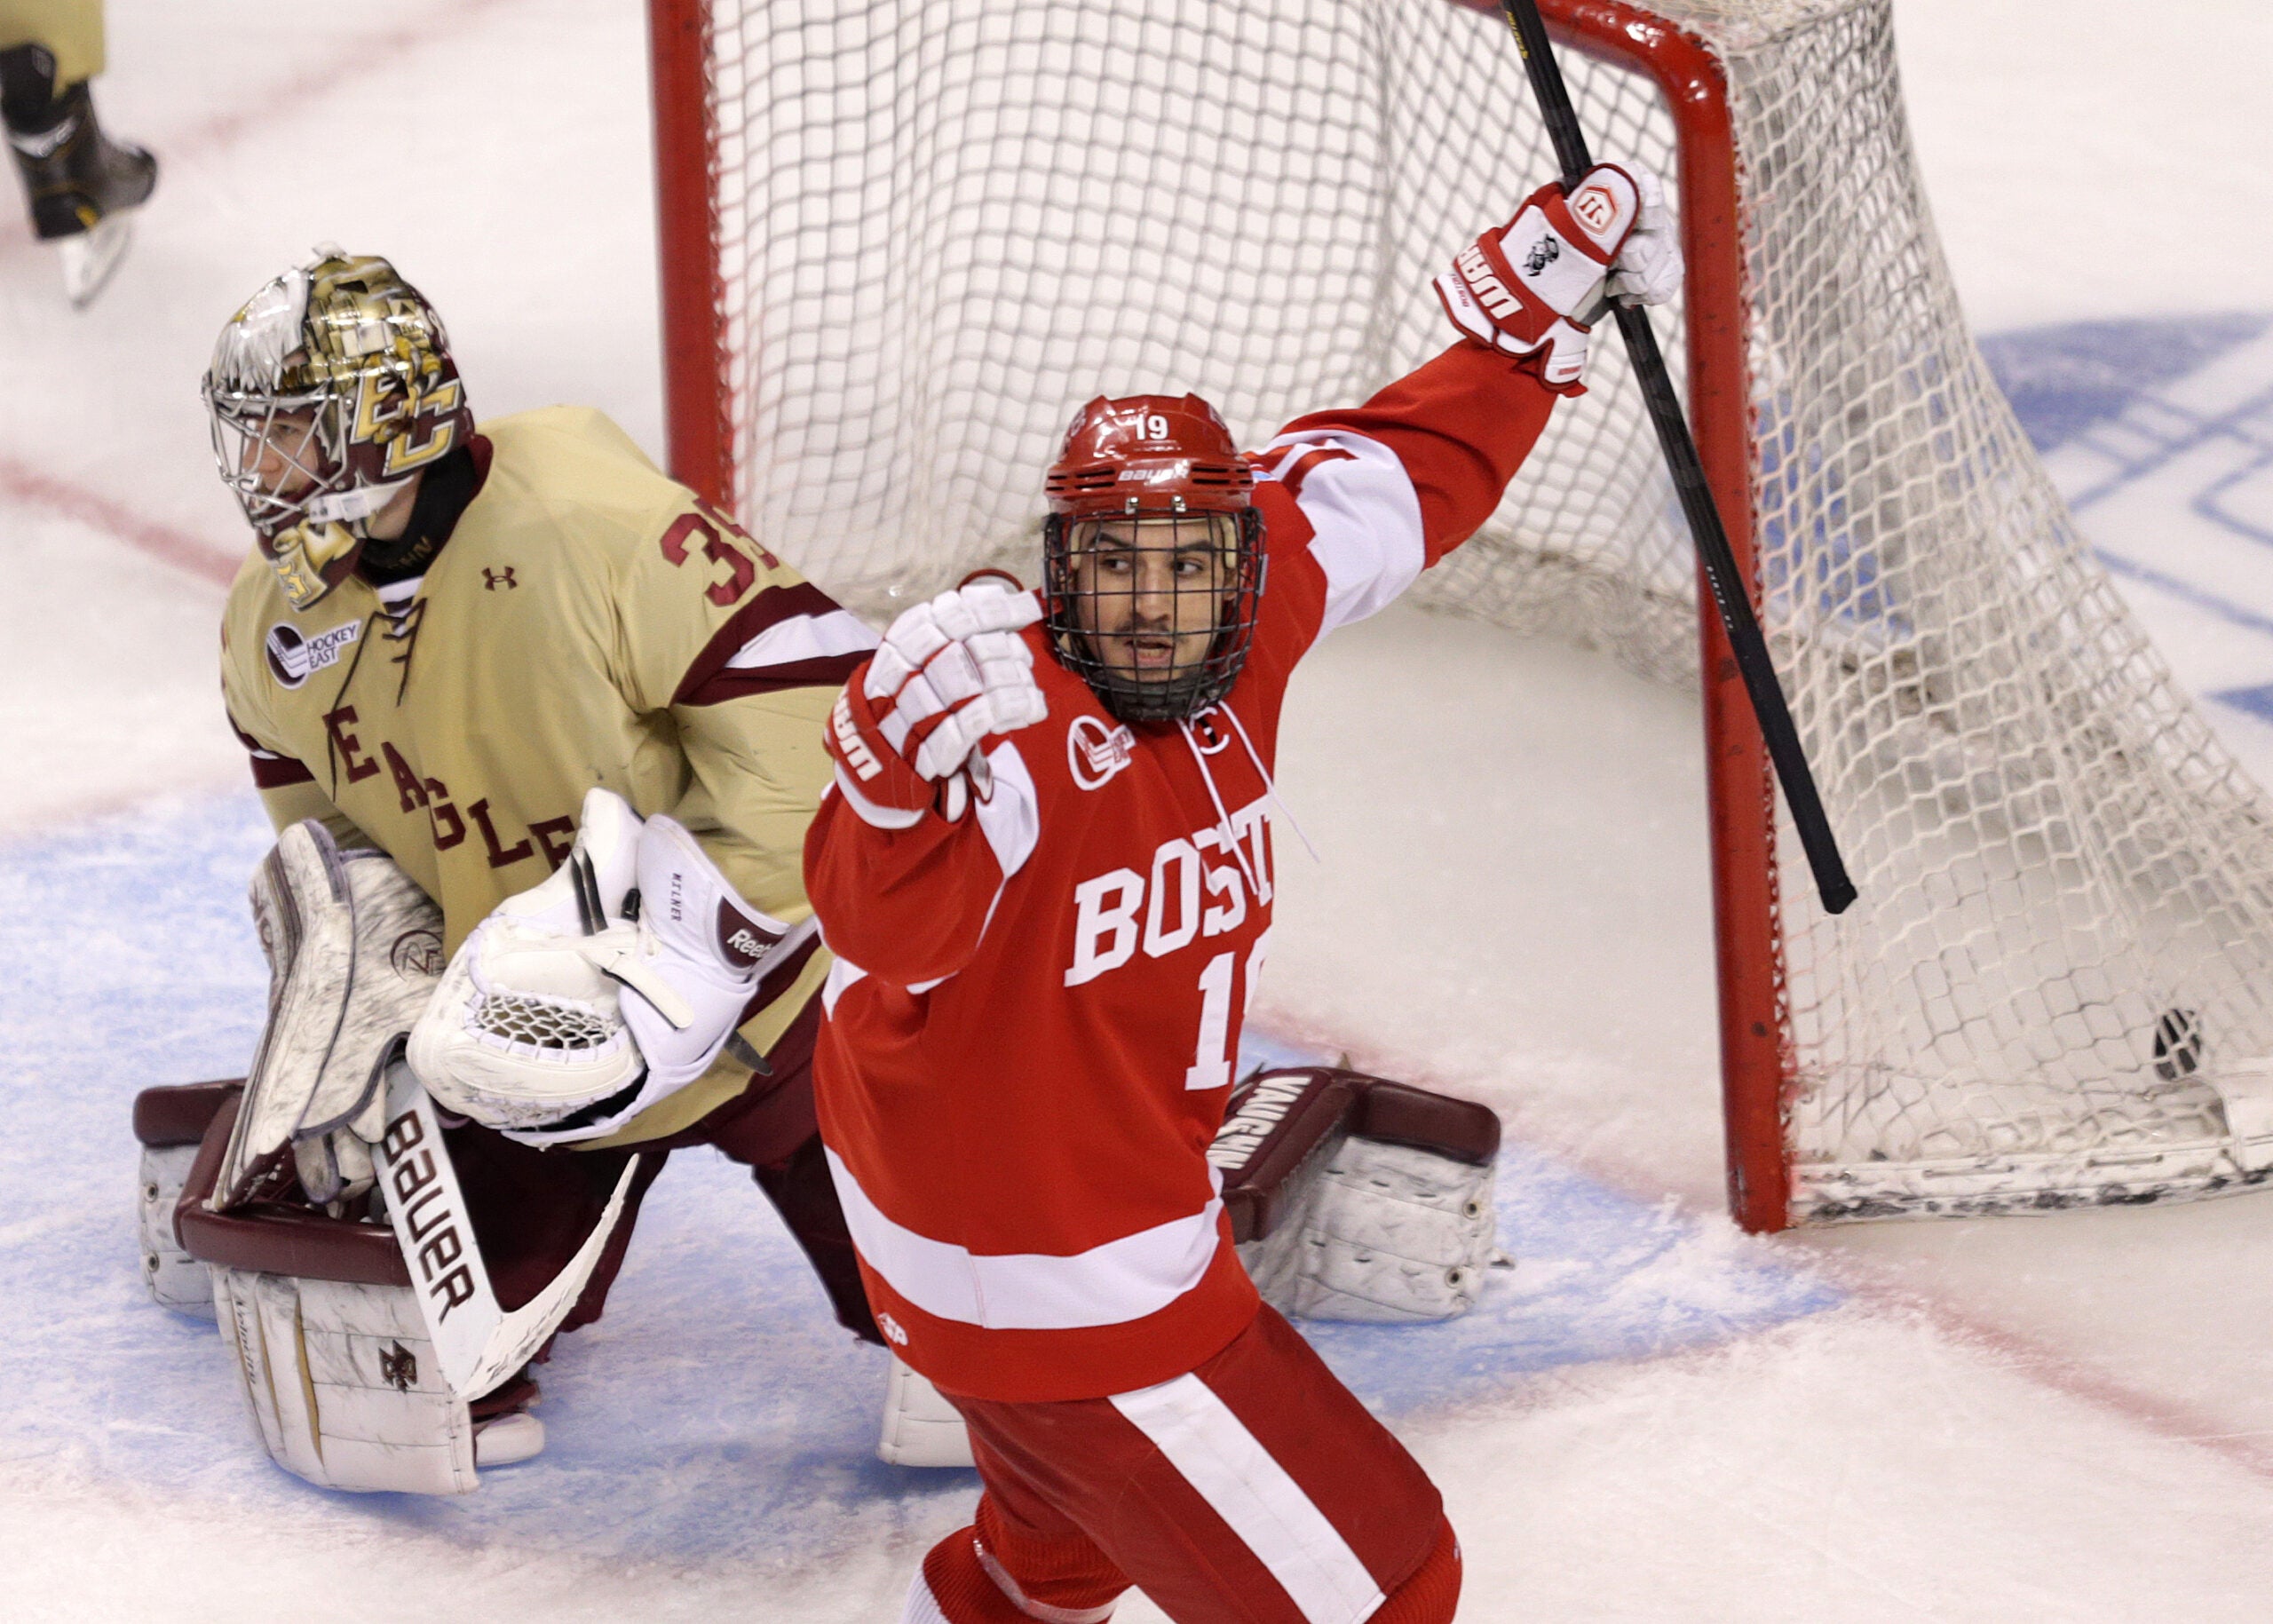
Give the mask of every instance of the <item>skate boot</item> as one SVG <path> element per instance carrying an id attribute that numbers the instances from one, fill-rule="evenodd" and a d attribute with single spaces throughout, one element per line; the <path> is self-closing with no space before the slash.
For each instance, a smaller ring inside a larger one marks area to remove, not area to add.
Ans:
<path id="1" fill-rule="evenodd" d="M 24 183 L 36 234 L 58 247 L 67 295 L 75 305 L 87 305 L 107 282 L 126 250 L 131 231 L 124 214 L 147 199 L 154 186 L 157 166 L 154 156 L 138 147 L 111 141 L 100 127 L 84 80 L 58 92 L 52 89 L 53 58 L 35 44 L 0 53 L 0 76 L 9 141 Z"/>

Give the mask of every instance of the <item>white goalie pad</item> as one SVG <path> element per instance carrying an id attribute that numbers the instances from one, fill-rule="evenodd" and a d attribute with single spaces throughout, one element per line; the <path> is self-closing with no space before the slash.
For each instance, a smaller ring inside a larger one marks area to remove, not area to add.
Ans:
<path id="1" fill-rule="evenodd" d="M 142 1278 L 154 1300 L 164 1308 L 210 1322 L 214 1315 L 212 1292 L 205 1264 L 184 1248 L 177 1232 L 177 1213 L 186 1185 L 194 1174 L 207 1134 L 225 1105 L 232 1106 L 242 1092 L 241 1080 L 153 1086 L 139 1090 L 132 1107 L 132 1129 L 140 1151 L 136 1184 L 136 1224 Z M 202 1192 L 210 1192 L 210 1170 Z"/>
<path id="2" fill-rule="evenodd" d="M 2225 1113 L 2235 1161 L 2245 1173 L 2261 1173 L 2273 1169 L 2273 1061 L 2261 1059 L 2229 1063 L 2212 1071 L 2210 1081 L 2217 1090 Z"/>
<path id="3" fill-rule="evenodd" d="M 171 1311 L 210 1321 L 215 1318 L 213 1290 L 205 1265 L 180 1246 L 174 1231 L 174 1211 L 199 1148 L 197 1144 L 141 1146 L 137 1193 L 137 1226 L 143 1279 L 154 1302 Z"/>
<path id="4" fill-rule="evenodd" d="M 973 1467 L 975 1462 L 964 1418 L 930 1382 L 895 1357 L 891 1359 L 876 1455 L 884 1463 L 912 1467 Z"/>
<path id="5" fill-rule="evenodd" d="M 1344 1139 L 1270 1237 L 1239 1248 L 1258 1289 L 1271 1304 L 1293 1318 L 1373 1322 L 1420 1322 L 1456 1317 L 1473 1306 L 1488 1266 L 1497 1258 L 1493 1167 L 1475 1166 L 1413 1146 L 1382 1143 L 1353 1135 Z"/>
<path id="6" fill-rule="evenodd" d="M 1264 1073 L 1242 1082 L 1210 1149 L 1242 1262 L 1264 1299 L 1290 1317 L 1377 1322 L 1420 1322 L 1455 1317 L 1471 1307 L 1497 1253 L 1493 1165 L 1499 1144 L 1498 1119 L 1485 1106 L 1338 1068 L 1310 1067 Z"/>
<path id="7" fill-rule="evenodd" d="M 320 1204 L 352 1199 L 369 1189 L 374 1176 L 368 1147 L 380 1131 L 383 1056 L 429 1002 L 441 967 L 442 917 L 430 898 L 383 852 L 340 849 L 321 823 L 310 819 L 287 829 L 255 874 L 249 899 L 271 972 L 269 1016 L 248 1074 L 245 1097 L 214 1189 L 215 1209 L 289 1193 L 294 1178 L 309 1200 Z"/>
<path id="8" fill-rule="evenodd" d="M 212 1270 L 212 1296 L 224 1338 L 234 1352 L 245 1399 L 269 1455 L 287 1470 L 321 1487 L 454 1495 L 477 1487 L 474 1428 L 467 1405 L 445 1379 L 415 1293 L 400 1287 L 299 1279 L 218 1266 Z"/>
<path id="9" fill-rule="evenodd" d="M 310 1482 L 345 1489 L 455 1494 L 473 1487 L 472 1470 L 527 1459 L 543 1447 L 543 1425 L 519 1412 L 475 1423 L 468 1406 L 511 1381 L 573 1309 L 619 1225 L 643 1158 L 630 1158 L 596 1226 L 557 1277 L 520 1308 L 506 1311 L 495 1297 L 436 1112 L 400 1056 L 399 1039 L 385 1062 L 384 1124 L 376 1150 L 384 1224 L 352 1220 L 285 1202 L 217 1213 L 206 1198 L 212 1161 L 194 1165 L 178 1217 L 182 1245 L 212 1273 L 214 1307 L 236 1358 L 251 1414 L 271 1456 Z M 230 1136 L 238 1103 L 230 1099 L 209 1133 Z"/>

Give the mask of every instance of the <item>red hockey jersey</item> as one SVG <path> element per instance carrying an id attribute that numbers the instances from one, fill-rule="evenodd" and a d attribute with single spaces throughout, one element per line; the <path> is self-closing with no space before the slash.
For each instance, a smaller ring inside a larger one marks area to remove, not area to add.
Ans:
<path id="1" fill-rule="evenodd" d="M 1266 954 L 1275 876 L 1267 808 L 1282 698 L 1295 662 L 1327 630 L 1378 611 L 1489 517 L 1556 398 L 1508 358 L 1461 344 L 1357 408 L 1297 419 L 1256 460 L 1269 570 L 1249 661 L 1225 701 L 1184 724 L 1133 728 L 1116 721 L 1031 628 L 1049 719 L 988 743 L 992 793 L 958 823 L 873 809 L 838 779 L 806 839 L 808 891 L 836 960 L 814 1068 L 820 1126 L 879 1324 L 910 1365 L 948 1390 L 1002 1401 L 1085 1398 L 1144 1387 L 1191 1370 L 1243 1329 L 1258 1302 L 1232 1246 L 1207 1149 L 1224 1113 L 1244 1015 Z"/>

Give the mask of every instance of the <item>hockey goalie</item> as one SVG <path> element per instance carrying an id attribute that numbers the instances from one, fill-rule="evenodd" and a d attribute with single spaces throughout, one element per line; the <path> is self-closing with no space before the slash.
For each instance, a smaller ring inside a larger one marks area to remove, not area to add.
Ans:
<path id="1" fill-rule="evenodd" d="M 146 1254 L 154 1292 L 194 1304 L 202 1264 L 267 1447 L 290 1470 L 332 1487 L 464 1490 L 479 1466 L 526 1458 L 543 1444 L 527 1366 L 553 1335 L 598 1318 L 642 1197 L 674 1147 L 708 1144 L 748 1167 L 811 1259 L 838 1320 L 878 1341 L 817 1137 L 808 1066 L 828 964 L 802 888 L 801 842 L 828 772 L 820 723 L 875 634 L 737 527 L 656 471 L 617 427 L 594 411 L 551 408 L 476 424 L 439 316 L 386 260 L 326 249 L 265 285 L 226 324 L 203 384 L 220 470 L 257 538 L 224 613 L 223 692 L 280 840 L 253 883 L 253 909 L 273 976 L 267 1024 L 244 1085 L 154 1091 L 141 1102 Z"/>
<path id="2" fill-rule="evenodd" d="M 931 1551 L 907 1596 L 906 1624 L 1106 1619 L 1131 1583 L 1184 1624 L 1438 1624 L 1452 1618 L 1461 1580 L 1457 1541 L 1426 1474 L 1257 1291 L 1298 1307 L 1423 1319 L 1467 1289 L 1489 1218 L 1472 1177 L 1497 1136 L 1452 1103 L 1349 1076 L 1262 1085 L 1224 1122 L 1243 1014 L 1265 958 L 1275 883 L 1269 820 L 1280 706 L 1294 669 L 1320 637 L 1382 608 L 1489 517 L 1561 396 L 1580 392 L 1592 319 L 1604 297 L 1658 302 L 1680 285 L 1679 257 L 1656 180 L 1615 163 L 1546 188 L 1461 254 L 1436 287 L 1461 342 L 1360 406 L 1302 416 L 1252 457 L 1196 395 L 1097 399 L 1077 411 L 1049 471 L 1040 593 L 982 578 L 903 614 L 836 703 L 828 730 L 836 775 L 805 848 L 809 891 L 835 955 L 816 1064 L 821 1129 L 880 1327 L 966 1419 L 983 1486 L 973 1522 Z M 1297 1162 L 1353 1121 L 1356 1129 L 1295 1198 L 1334 1208 L 1241 1256 L 1271 1126 Z"/>

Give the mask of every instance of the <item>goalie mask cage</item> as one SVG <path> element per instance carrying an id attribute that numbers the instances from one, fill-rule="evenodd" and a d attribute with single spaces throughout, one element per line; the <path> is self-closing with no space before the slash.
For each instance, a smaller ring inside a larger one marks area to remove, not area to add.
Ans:
<path id="1" fill-rule="evenodd" d="M 2083 544 L 1967 335 L 1918 184 L 1897 80 L 1889 0 L 1681 0 L 1655 13 L 1603 0 L 1543 0 L 1594 150 L 1640 159 L 1666 177 L 1679 209 L 1691 281 L 1665 345 L 1860 899 L 1836 919 L 1819 910 L 1715 617 L 1700 620 L 1693 555 L 1620 345 L 1598 334 L 1589 395 L 1559 411 L 1493 521 L 1414 595 L 1517 630 L 1576 634 L 1649 676 L 1703 686 L 1731 1205 L 1747 1228 L 1862 1216 L 2035 1209 L 2196 1196 L 2252 1186 L 2273 1172 L 2273 849 L 2265 796 L 2210 734 Z M 1045 468 L 1069 410 L 1095 394 L 1197 389 L 1251 445 L 1298 412 L 1358 400 L 1448 341 L 1429 278 L 1556 167 L 1497 9 L 1443 0 L 652 0 L 671 466 L 844 599 L 879 615 L 989 562 L 1032 567 Z"/>

